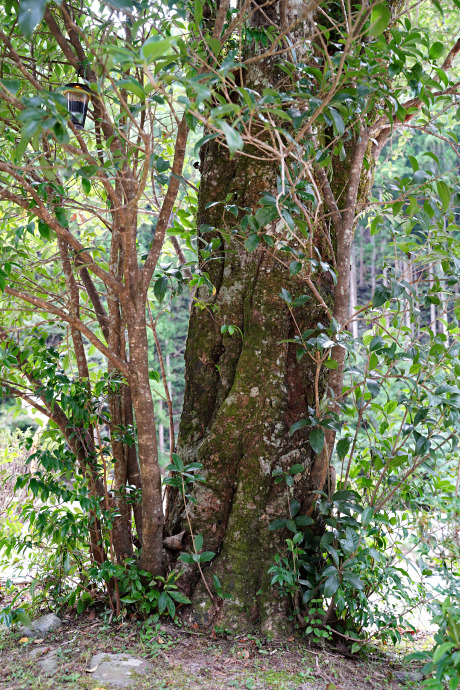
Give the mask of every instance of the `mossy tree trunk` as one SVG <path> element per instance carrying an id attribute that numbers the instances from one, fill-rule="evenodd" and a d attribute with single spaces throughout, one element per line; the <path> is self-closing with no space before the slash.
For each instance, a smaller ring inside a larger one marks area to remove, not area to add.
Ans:
<path id="1" fill-rule="evenodd" d="M 203 535 L 206 550 L 217 554 L 203 573 L 211 587 L 214 574 L 231 598 L 210 600 L 196 567 L 189 565 L 181 581 L 193 599 L 193 615 L 199 624 L 215 623 L 229 629 L 246 629 L 257 621 L 265 635 L 275 636 L 287 628 L 289 600 L 271 586 L 269 571 L 277 553 L 285 553 L 287 532 L 268 529 L 273 519 L 289 517 L 289 502 L 295 499 L 301 504 L 299 514 L 312 514 L 318 490 L 331 487 L 329 468 L 334 441 L 333 431 L 327 433 L 325 450 L 317 457 L 308 441 L 309 429 L 304 427 L 290 436 L 291 425 L 310 416 L 329 387 L 334 398 L 341 392 L 345 351 L 335 346 L 333 354 L 340 366 L 330 375 L 308 356 L 297 359 L 297 344 L 286 342 L 334 316 L 342 324 L 348 319 L 350 252 L 359 201 L 370 192 L 373 165 L 362 166 L 365 156 L 371 161 L 367 130 L 363 127 L 347 141 L 344 161 L 334 157 L 332 176 L 322 168 L 314 171 L 324 210 L 321 228 L 312 209 L 305 207 L 313 233 L 313 243 L 324 261 L 336 266 L 337 286 L 328 272 L 316 274 L 313 292 L 302 277 L 290 275 L 289 264 L 293 256 L 260 243 L 254 252 L 247 251 L 240 236 L 215 230 L 235 226 L 235 219 L 223 209 L 226 203 L 255 210 L 260 204 L 262 193 L 277 195 L 280 160 L 263 161 L 240 154 L 231 160 L 226 149 L 211 141 L 202 151 L 198 217 L 198 243 L 200 248 L 214 241 L 212 255 L 201 263 L 216 288 L 212 297 L 202 288 L 191 314 L 186 351 L 186 388 L 177 449 L 184 462 L 202 462 L 206 483 L 193 489 L 195 501 L 188 501 L 187 508 L 194 533 Z M 245 85 L 279 88 L 283 76 L 269 60 L 246 73 Z M 189 529 L 182 495 L 170 490 L 167 529 L 169 536 Z M 290 489 L 274 480 L 273 471 L 278 468 L 285 472 L 298 463 L 305 467 Z M 293 311 L 281 296 L 284 287 L 295 298 L 308 293 L 310 300 Z M 268 231 L 278 240 L 296 246 L 292 237 L 283 237 L 283 223 L 273 222 Z M 296 37 L 307 36 L 312 25 L 310 13 L 296 28 Z M 300 5 L 283 4 L 295 19 L 301 15 Z M 233 335 L 220 332 L 224 324 L 238 326 Z M 282 18 L 281 6 L 269 21 Z"/>
<path id="2" fill-rule="evenodd" d="M 286 516 L 287 498 L 283 484 L 275 484 L 271 473 L 277 466 L 287 471 L 292 465 L 301 463 L 308 470 L 314 460 L 312 451 L 301 432 L 290 438 L 288 431 L 293 423 L 308 416 L 308 406 L 315 406 L 315 365 L 305 357 L 298 363 L 295 344 L 282 343 L 294 336 L 297 328 L 292 313 L 280 295 L 282 288 L 289 289 L 294 296 L 304 292 L 301 282 L 293 283 L 288 270 L 268 248 L 248 253 L 240 240 L 224 238 L 217 233 L 222 243 L 205 266 L 216 288 L 215 294 L 209 298 L 204 288 L 199 295 L 201 305 L 192 309 L 186 351 L 186 384 L 184 406 L 180 427 L 178 451 L 185 462 L 197 461 L 203 464 L 207 483 L 195 491 L 196 505 L 189 504 L 194 530 L 204 535 L 206 548 L 219 554 L 211 568 L 232 598 L 218 614 L 223 626 L 242 627 L 260 618 L 265 629 L 270 630 L 274 619 L 285 618 L 286 601 L 275 597 L 269 585 L 268 570 L 277 552 L 282 549 L 285 536 L 267 529 L 273 519 Z M 198 220 L 198 226 L 223 227 L 226 221 L 220 203 L 207 209 L 210 203 L 231 197 L 238 206 L 255 207 L 262 192 L 275 189 L 278 165 L 254 162 L 239 156 L 230 162 L 226 150 L 210 143 L 203 157 Z M 316 327 L 323 311 L 313 301 L 296 311 L 295 318 L 302 331 Z M 173 494 L 170 500 L 169 533 L 177 533 L 186 526 L 182 496 Z M 311 489 L 307 470 L 290 493 L 303 503 Z M 325 280 L 319 287 L 326 301 L 333 302 L 332 281 Z M 236 325 L 242 331 L 230 335 L 221 333 L 222 324 Z M 196 585 L 196 573 L 192 568 L 188 574 L 188 585 L 191 590 Z M 211 232 L 199 235 L 199 243 L 212 241 L 217 236 Z M 200 605 L 195 608 L 202 621 L 209 620 Z M 206 595 L 196 591 L 197 601 Z"/>

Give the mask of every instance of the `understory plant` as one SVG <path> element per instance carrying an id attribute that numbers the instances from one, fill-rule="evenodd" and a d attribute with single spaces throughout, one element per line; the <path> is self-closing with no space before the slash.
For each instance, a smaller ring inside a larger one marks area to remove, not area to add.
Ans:
<path id="1" fill-rule="evenodd" d="M 377 213 L 364 219 L 373 234 L 381 233 L 386 243 L 385 270 L 370 302 L 354 310 L 346 324 L 325 321 L 302 333 L 298 331 L 290 341 L 296 345 L 298 359 L 306 357 L 317 363 L 315 402 L 309 409 L 309 416 L 292 425 L 290 435 L 306 432 L 313 451 L 329 456 L 331 468 L 324 490 L 317 490 L 315 507 L 302 516 L 300 502 L 292 499 L 294 487 L 305 468 L 301 465 L 273 471 L 274 480 L 286 483 L 286 517 L 273 521 L 269 528 L 289 530 L 285 554 L 278 555 L 271 569 L 272 583 L 291 595 L 293 611 L 302 628 L 318 637 L 337 635 L 350 642 L 353 652 L 373 636 L 398 642 L 412 615 L 434 597 L 430 578 L 447 560 L 458 570 L 458 531 L 460 396 L 460 349 L 456 287 L 459 276 L 460 258 L 459 229 L 455 222 L 459 199 L 457 187 L 453 196 L 436 178 L 437 165 L 426 164 L 421 186 L 420 169 L 414 165 L 413 177 L 389 184 L 386 196 Z M 318 386 L 323 366 L 335 370 L 337 346 L 347 354 L 341 395 L 321 394 Z M 286 291 L 281 295 L 295 315 L 301 301 Z M 454 664 L 445 640 L 435 653 L 436 661 L 444 648 L 443 663 Z M 417 189 L 418 203 L 394 202 L 395 193 L 409 197 Z M 446 606 L 455 617 L 457 603 L 448 598 Z"/>

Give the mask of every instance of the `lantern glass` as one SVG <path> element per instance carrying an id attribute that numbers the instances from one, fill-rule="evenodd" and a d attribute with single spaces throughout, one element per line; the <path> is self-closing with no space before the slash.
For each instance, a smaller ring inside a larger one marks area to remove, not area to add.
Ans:
<path id="1" fill-rule="evenodd" d="M 77 129 L 84 129 L 90 95 L 90 89 L 85 84 L 71 83 L 66 85 L 64 93 L 67 99 L 67 106 L 71 119 L 71 121 Z"/>

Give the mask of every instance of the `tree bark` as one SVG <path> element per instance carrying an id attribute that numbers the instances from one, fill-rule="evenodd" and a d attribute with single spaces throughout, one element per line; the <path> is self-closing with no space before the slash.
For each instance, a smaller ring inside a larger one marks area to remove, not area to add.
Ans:
<path id="1" fill-rule="evenodd" d="M 138 453 L 142 486 L 142 551 L 140 559 L 140 567 L 155 575 L 163 574 L 162 549 L 164 518 L 162 503 L 161 475 L 158 460 L 158 450 L 153 400 L 151 391 L 148 364 L 148 347 L 145 306 L 137 310 L 133 304 L 133 309 L 126 314 L 130 355 L 130 363 L 132 374 L 129 380 L 138 439 Z"/>
<path id="2" fill-rule="evenodd" d="M 353 318 L 351 322 L 351 331 L 354 339 L 358 339 L 358 323 L 357 319 L 353 317 L 358 303 L 357 290 L 357 281 L 356 258 L 356 250 L 355 246 L 352 246 L 350 272 L 350 309 L 349 313 L 351 318 Z"/>
<path id="3" fill-rule="evenodd" d="M 235 224 L 221 202 L 229 199 L 240 208 L 257 209 L 263 192 L 276 195 L 281 161 L 262 162 L 251 148 L 252 159 L 238 154 L 231 160 L 226 149 L 212 140 L 201 149 L 201 180 L 198 202 L 198 246 L 221 239 L 210 260 L 201 262 L 201 268 L 207 271 L 216 291 L 211 297 L 202 287 L 197 295 L 201 306 L 192 308 L 186 350 L 186 379 L 184 405 L 179 429 L 178 452 L 184 462 L 201 462 L 206 483 L 192 488 L 193 501 L 188 500 L 187 512 L 195 534 L 203 534 L 205 550 L 217 554 L 203 572 L 210 587 L 215 574 L 231 599 L 211 601 L 195 566 L 188 566 L 180 581 L 193 600 L 193 617 L 201 625 L 216 623 L 226 628 L 245 630 L 257 622 L 265 635 L 273 637 L 283 634 L 288 626 L 288 599 L 271 586 L 268 571 L 277 553 L 285 553 L 287 532 L 268 530 L 273 519 L 290 517 L 288 501 L 299 500 L 301 514 L 311 514 L 318 491 L 326 485 L 334 438 L 333 433 L 327 440 L 328 451 L 316 456 L 308 441 L 309 429 L 304 427 L 290 436 L 291 424 L 309 417 L 311 408 L 318 409 L 328 383 L 335 397 L 342 392 L 344 349 L 336 345 L 332 353 L 339 365 L 331 377 L 324 369 L 318 373 L 316 362 L 306 354 L 298 361 L 295 344 L 286 341 L 335 317 L 343 325 L 349 317 L 350 257 L 359 194 L 362 199 L 372 185 L 372 172 L 363 171 L 363 161 L 368 150 L 369 132 L 363 127 L 346 145 L 346 160 L 333 159 L 334 173 L 330 180 L 324 168 L 315 169 L 317 186 L 323 196 L 331 237 L 315 226 L 314 213 L 309 218 L 314 235 L 311 240 L 324 261 L 337 265 L 337 287 L 328 272 L 316 273 L 313 286 L 302 273 L 290 277 L 289 268 L 274 249 L 261 243 L 255 252 L 248 252 L 239 236 L 217 230 Z M 169 537 L 189 529 L 181 492 L 170 491 L 166 531 Z M 272 473 L 276 468 L 286 472 L 296 463 L 305 468 L 287 493 L 284 483 L 275 483 Z M 259 82 L 276 88 L 277 68 L 270 61 L 257 66 Z M 309 295 L 309 302 L 292 310 L 280 296 L 284 287 L 295 297 Z M 296 246 L 278 221 L 265 230 L 278 241 Z M 220 330 L 224 324 L 239 327 L 232 336 Z M 302 24 L 296 28 L 296 39 L 302 35 Z"/>
<path id="4" fill-rule="evenodd" d="M 275 634 L 275 628 L 286 625 L 286 599 L 278 598 L 269 584 L 268 570 L 277 552 L 283 549 L 285 535 L 268 530 L 268 525 L 276 518 L 285 517 L 288 509 L 284 486 L 273 481 L 272 472 L 277 467 L 287 471 L 293 464 L 302 464 L 306 470 L 289 495 L 303 503 L 311 490 L 309 472 L 314 455 L 302 432 L 288 436 L 292 423 L 308 416 L 308 406 L 315 406 L 315 364 L 306 356 L 297 362 L 295 345 L 281 342 L 294 336 L 297 332 L 292 313 L 280 296 L 282 288 L 289 289 L 294 296 L 306 293 L 303 281 L 290 279 L 289 270 L 276 259 L 269 247 L 250 253 L 238 239 L 225 239 L 218 232 L 199 234 L 199 243 L 220 235 L 221 244 L 213 259 L 203 267 L 211 276 L 216 292 L 210 297 L 200 288 L 199 298 L 208 308 L 192 308 L 186 350 L 186 383 L 184 405 L 179 432 L 178 451 L 184 462 L 198 461 L 203 464 L 206 484 L 194 491 L 196 504 L 188 504 L 194 530 L 204 536 L 205 548 L 218 554 L 204 575 L 217 574 L 224 589 L 233 596 L 215 610 L 201 585 L 194 592 L 196 618 L 202 623 L 217 619 L 223 627 L 244 628 L 258 620 L 266 634 Z M 207 210 L 208 204 L 231 195 L 239 206 L 255 207 L 262 191 L 275 190 L 278 165 L 256 162 L 240 156 L 230 162 L 226 150 L 213 143 L 208 145 L 202 159 L 202 178 L 199 197 L 198 226 L 222 227 L 223 217 L 220 203 Z M 182 496 L 171 491 L 167 534 L 176 534 L 187 528 Z M 324 312 L 313 300 L 307 306 L 295 309 L 295 318 L 302 332 L 316 326 Z M 330 303 L 333 299 L 332 280 L 324 274 L 317 286 L 324 300 Z M 190 567 L 181 579 L 191 592 L 198 584 L 198 574 Z M 237 325 L 242 333 L 231 336 L 220 332 L 223 324 Z M 322 375 L 320 385 L 323 392 L 326 379 Z"/>

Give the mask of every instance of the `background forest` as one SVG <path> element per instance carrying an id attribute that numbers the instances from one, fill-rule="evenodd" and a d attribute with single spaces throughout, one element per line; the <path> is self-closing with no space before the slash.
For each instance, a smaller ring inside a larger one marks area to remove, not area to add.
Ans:
<path id="1" fill-rule="evenodd" d="M 458 30 L 460 13 L 458 0 L 351 4 L 340 2 L 196 2 L 8 0 L 1 12 L 0 109 L 0 574 L 5 596 L 0 615 L 7 629 L 48 610 L 79 616 L 96 609 L 117 625 L 134 616 L 152 636 L 168 618 L 224 637 L 255 631 L 265 640 L 286 639 L 294 632 L 311 645 L 330 645 L 349 658 L 362 658 L 382 643 L 395 645 L 431 624 L 434 644 L 410 657 L 423 665 L 423 687 L 455 690 L 460 684 L 460 449 L 460 339 L 460 236 Z"/>

